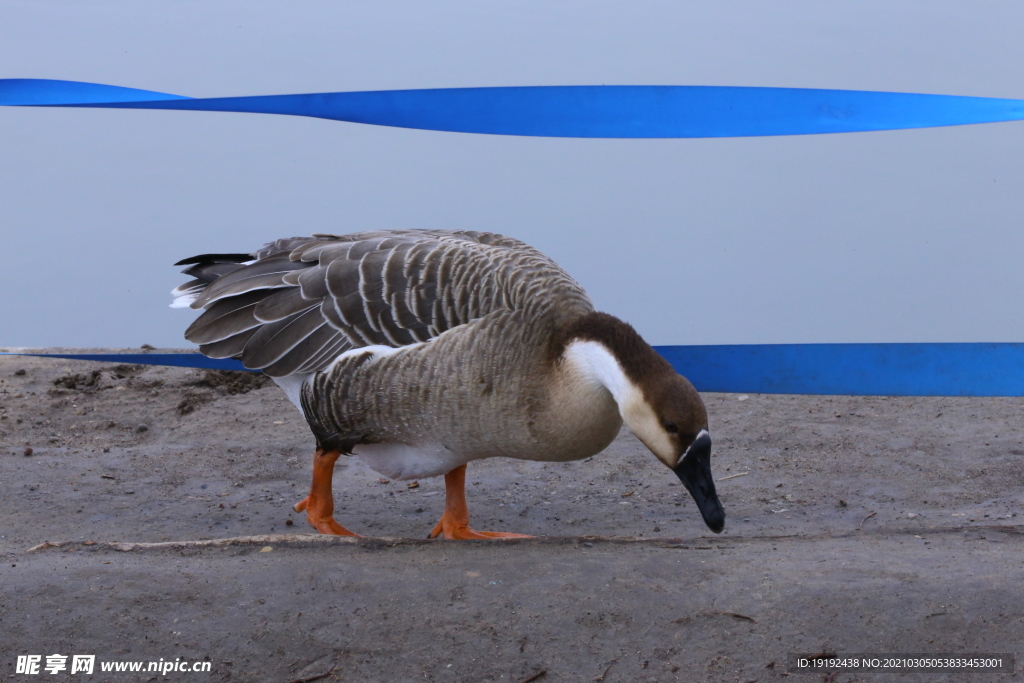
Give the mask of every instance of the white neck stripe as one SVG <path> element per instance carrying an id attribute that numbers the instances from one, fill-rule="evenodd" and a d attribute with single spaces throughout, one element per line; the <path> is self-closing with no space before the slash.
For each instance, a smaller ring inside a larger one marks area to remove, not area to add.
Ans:
<path id="1" fill-rule="evenodd" d="M 564 353 L 566 360 L 578 368 L 583 375 L 607 388 L 617 402 L 621 406 L 627 401 L 638 396 L 641 392 L 637 386 L 627 377 L 618 361 L 606 346 L 598 342 L 577 340 L 569 344 Z"/>
<path id="2" fill-rule="evenodd" d="M 627 377 L 616 357 L 606 346 L 598 342 L 577 340 L 569 344 L 563 356 L 576 374 L 585 381 L 605 387 L 612 395 L 617 404 L 623 420 L 638 439 L 642 442 L 665 464 L 670 467 L 675 466 L 677 458 L 672 441 L 659 420 L 656 412 L 647 401 L 641 388 Z"/>

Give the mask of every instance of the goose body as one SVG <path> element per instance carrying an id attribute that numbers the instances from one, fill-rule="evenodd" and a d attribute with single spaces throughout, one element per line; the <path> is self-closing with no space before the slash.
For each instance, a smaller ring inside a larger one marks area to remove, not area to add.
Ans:
<path id="1" fill-rule="evenodd" d="M 609 446 L 625 420 L 640 439 L 694 491 L 679 470 L 690 451 L 689 471 L 699 459 L 702 491 L 693 494 L 710 528 L 718 531 L 724 518 L 710 476 L 706 412 L 697 392 L 624 322 L 595 310 L 583 288 L 550 259 L 522 242 L 490 232 L 385 231 L 276 240 L 252 254 L 204 255 L 180 262 L 196 279 L 176 289 L 175 305 L 206 309 L 185 333 L 209 357 L 232 357 L 273 377 L 303 414 L 317 440 L 318 458 L 355 454 L 376 471 L 395 480 L 446 475 L 450 500 L 460 497 L 466 463 L 496 456 L 543 461 L 568 461 L 589 457 Z M 316 504 L 322 514 L 315 459 L 313 491 L 303 504 Z M 320 524 L 311 514 L 310 522 L 322 532 L 344 527 Z"/>

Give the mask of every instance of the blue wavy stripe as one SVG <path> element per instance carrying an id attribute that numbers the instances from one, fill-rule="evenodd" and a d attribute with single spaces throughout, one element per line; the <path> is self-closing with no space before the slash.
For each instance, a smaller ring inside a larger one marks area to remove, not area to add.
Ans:
<path id="1" fill-rule="evenodd" d="M 750 87 L 688 86 L 550 86 L 436 89 L 328 93 L 197 99 L 149 91 L 81 82 L 33 79 L 0 79 L 0 105 L 189 110 L 295 115 L 367 124 L 453 132 L 531 136 L 598 138 L 686 138 L 822 134 L 974 124 L 1024 119 L 1024 100 L 865 91 Z"/>
<path id="2" fill-rule="evenodd" d="M 792 344 L 770 345 L 672 346 L 654 347 L 682 374 L 690 379 L 698 390 L 708 392 L 843 395 L 962 396 L 1024 396 L 1024 343 L 973 343 L 955 344 L 921 343 L 917 344 Z M 212 369 L 246 370 L 239 361 L 211 359 L 196 353 L 152 354 L 4 354 Z"/>

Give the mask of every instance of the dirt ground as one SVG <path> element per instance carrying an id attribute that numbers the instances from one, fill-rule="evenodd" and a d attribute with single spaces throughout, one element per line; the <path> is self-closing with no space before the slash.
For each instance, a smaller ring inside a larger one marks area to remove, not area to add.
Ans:
<path id="1" fill-rule="evenodd" d="M 469 465 L 467 490 L 474 527 L 537 535 L 534 540 L 459 542 L 423 540 L 443 508 L 443 481 L 388 482 L 353 458 L 339 467 L 334 481 L 338 521 L 371 539 L 355 541 L 310 536 L 303 517 L 290 509 L 308 488 L 313 443 L 304 422 L 279 389 L 254 375 L 241 378 L 194 370 L 0 356 L 0 676 L 14 680 L 377 681 L 899 681 L 1020 680 L 1016 674 L 796 673 L 787 667 L 787 653 L 1012 653 L 1020 665 L 1024 647 L 1024 419 L 1024 399 L 894 398 L 706 395 L 715 447 L 713 468 L 727 516 L 725 533 L 711 535 L 679 481 L 626 431 L 606 452 L 585 461 L 560 465 L 493 460 Z M 17 655 L 95 654 L 98 661 L 209 660 L 211 673 L 117 673 L 16 675 Z M 243 537 L 231 543 L 146 545 Z"/>

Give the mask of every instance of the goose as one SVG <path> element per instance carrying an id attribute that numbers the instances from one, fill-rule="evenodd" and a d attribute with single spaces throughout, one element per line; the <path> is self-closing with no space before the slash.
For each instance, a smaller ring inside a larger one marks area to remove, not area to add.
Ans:
<path id="1" fill-rule="evenodd" d="M 337 458 L 354 454 L 381 475 L 398 481 L 445 476 L 446 508 L 428 537 L 471 539 L 522 537 L 515 533 L 478 531 L 470 526 L 464 488 L 467 463 L 496 456 L 557 463 L 585 459 L 607 448 L 625 423 L 653 455 L 676 474 L 696 502 L 707 528 L 718 534 L 726 519 L 710 473 L 711 444 L 706 407 L 695 389 L 626 322 L 596 310 L 584 289 L 550 258 L 519 240 L 486 231 L 392 230 L 279 239 L 247 254 L 204 254 L 177 262 L 192 279 L 173 290 L 174 307 L 203 309 L 184 335 L 210 358 L 233 358 L 272 377 L 305 418 L 316 441 L 310 494 L 294 506 L 320 534 L 357 535 L 333 519 L 332 479 Z"/>

